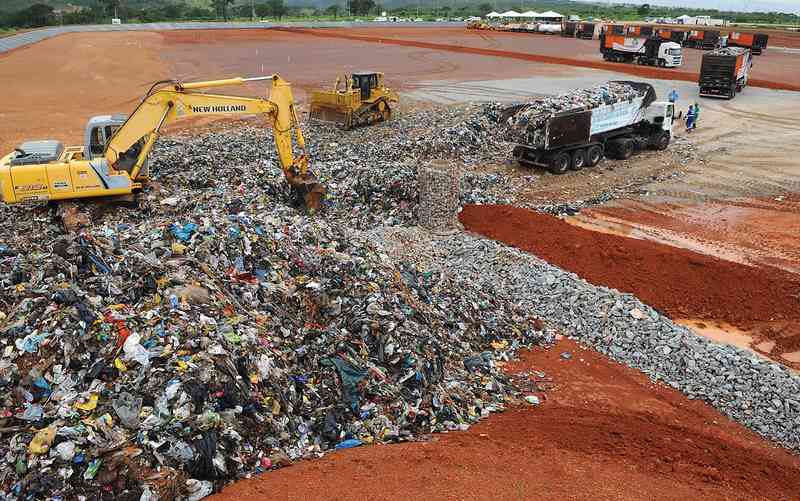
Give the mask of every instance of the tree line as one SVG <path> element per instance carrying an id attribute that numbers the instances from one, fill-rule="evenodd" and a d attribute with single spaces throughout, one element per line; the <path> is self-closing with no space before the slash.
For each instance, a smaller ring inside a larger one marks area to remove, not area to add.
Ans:
<path id="1" fill-rule="evenodd" d="M 681 14 L 696 15 L 708 15 L 740 23 L 800 24 L 800 16 L 778 12 L 760 13 L 742 13 L 703 9 L 670 8 L 651 5 L 611 5 L 547 0 L 520 4 L 518 0 L 489 3 L 485 2 L 457 5 L 454 0 L 437 0 L 423 4 L 420 0 L 384 0 L 384 6 L 374 0 L 334 0 L 326 6 L 288 6 L 285 0 L 227 0 L 211 0 L 209 8 L 191 6 L 181 1 L 137 3 L 131 0 L 97 0 L 87 7 L 71 12 L 58 12 L 50 5 L 43 2 L 15 12 L 0 12 L 0 28 L 31 28 L 63 24 L 107 24 L 115 14 L 126 22 L 155 22 L 159 21 L 248 19 L 254 15 L 259 18 L 281 19 L 286 16 L 299 17 L 318 17 L 363 16 L 372 15 L 385 10 L 396 16 L 425 18 L 482 16 L 492 10 L 557 10 L 563 14 L 624 21 L 652 17 L 676 17 Z"/>

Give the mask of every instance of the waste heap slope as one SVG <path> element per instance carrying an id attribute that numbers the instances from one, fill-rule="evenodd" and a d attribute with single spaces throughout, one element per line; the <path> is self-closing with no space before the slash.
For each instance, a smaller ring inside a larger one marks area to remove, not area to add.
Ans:
<path id="1" fill-rule="evenodd" d="M 197 500 L 224 482 L 335 448 L 370 442 L 405 440 L 434 431 L 463 428 L 501 407 L 515 391 L 493 363 L 510 356 L 519 347 L 547 339 L 541 324 L 509 299 L 483 287 L 455 286 L 447 275 L 394 264 L 370 241 L 350 232 L 350 219 L 333 208 L 329 218 L 311 218 L 290 207 L 277 162 L 267 153 L 244 159 L 240 152 L 258 143 L 243 134 L 231 134 L 220 156 L 215 148 L 196 148 L 194 156 L 181 157 L 165 142 L 151 165 L 156 181 L 138 209 L 96 208 L 82 230 L 67 235 L 48 207 L 1 207 L 2 220 L 18 222 L 0 229 L 0 385 L 3 389 L 0 452 L 4 458 L 2 491 L 16 497 L 117 495 L 137 498 L 144 490 L 166 498 L 181 493 Z M 216 140 L 206 135 L 191 144 Z"/>

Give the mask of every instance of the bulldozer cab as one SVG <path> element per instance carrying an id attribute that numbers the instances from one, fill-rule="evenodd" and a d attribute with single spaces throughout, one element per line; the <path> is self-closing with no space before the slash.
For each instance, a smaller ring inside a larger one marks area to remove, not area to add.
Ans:
<path id="1" fill-rule="evenodd" d="M 353 73 L 351 77 L 352 79 L 352 87 L 355 89 L 359 89 L 361 94 L 361 99 L 365 101 L 370 99 L 372 89 L 373 90 L 382 87 L 383 83 L 383 74 L 375 72 L 360 72 L 358 73 Z"/>

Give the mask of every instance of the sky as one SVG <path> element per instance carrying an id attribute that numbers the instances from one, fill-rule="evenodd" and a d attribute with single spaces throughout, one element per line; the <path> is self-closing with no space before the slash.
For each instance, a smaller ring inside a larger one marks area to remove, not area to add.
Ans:
<path id="1" fill-rule="evenodd" d="M 624 0 L 624 3 L 633 3 L 638 4 L 647 3 L 666 6 L 687 6 L 703 8 L 712 8 L 723 10 L 746 11 L 774 11 L 800 14 L 800 0 Z"/>

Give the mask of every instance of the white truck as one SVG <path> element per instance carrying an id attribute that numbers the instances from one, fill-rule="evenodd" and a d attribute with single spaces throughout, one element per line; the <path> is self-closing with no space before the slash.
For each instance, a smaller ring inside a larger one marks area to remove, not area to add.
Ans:
<path id="1" fill-rule="evenodd" d="M 678 67 L 682 64 L 682 46 L 675 42 L 659 40 L 655 37 L 645 38 L 603 33 L 600 38 L 600 50 L 604 59 L 610 61 L 631 63 L 636 62 L 641 65 L 647 65 L 671 68 Z"/>
<path id="2" fill-rule="evenodd" d="M 623 82 L 640 90 L 641 96 L 634 99 L 601 106 L 587 110 L 569 111 L 558 113 L 547 119 L 541 134 L 537 134 L 530 144 L 516 144 L 513 153 L 515 160 L 524 165 L 542 165 L 554 174 L 562 174 L 571 169 L 576 170 L 597 165 L 604 156 L 619 159 L 628 159 L 637 151 L 647 148 L 663 150 L 670 144 L 674 113 L 674 103 L 656 101 L 656 92 L 650 84 L 638 82 Z M 512 115 L 515 111 L 512 107 L 505 112 Z"/>

